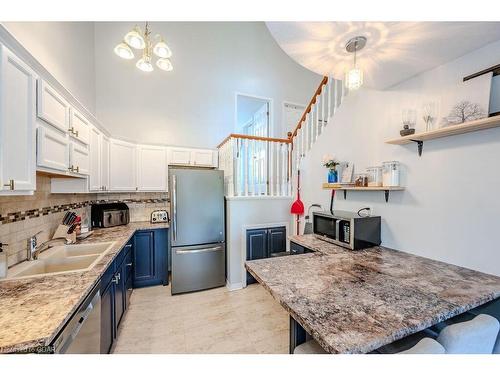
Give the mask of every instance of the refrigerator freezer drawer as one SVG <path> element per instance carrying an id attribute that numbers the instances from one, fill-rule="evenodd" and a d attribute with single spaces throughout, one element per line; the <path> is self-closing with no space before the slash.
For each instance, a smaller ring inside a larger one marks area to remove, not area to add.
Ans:
<path id="1" fill-rule="evenodd" d="M 225 243 L 212 244 L 181 247 L 172 247 L 172 294 L 175 294 L 212 288 L 225 285 Z"/>

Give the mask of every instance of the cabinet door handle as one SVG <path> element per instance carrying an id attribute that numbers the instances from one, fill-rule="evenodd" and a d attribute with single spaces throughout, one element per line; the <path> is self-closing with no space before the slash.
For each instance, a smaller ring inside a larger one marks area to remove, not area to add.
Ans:
<path id="1" fill-rule="evenodd" d="M 76 172 L 79 173 L 79 166 L 76 167 Z"/>
<path id="2" fill-rule="evenodd" d="M 15 188 L 15 183 L 13 179 L 10 179 L 9 182 L 10 183 L 4 184 L 4 186 L 9 187 L 10 190 L 14 190 Z"/>
<path id="3" fill-rule="evenodd" d="M 117 275 L 113 277 L 112 282 L 116 284 L 120 283 L 119 282 L 119 280 L 118 275 Z"/>
<path id="4" fill-rule="evenodd" d="M 127 263 L 126 266 L 131 267 L 132 267 L 133 263 Z"/>
<path id="5" fill-rule="evenodd" d="M 69 168 L 68 166 L 68 170 L 72 172 L 74 172 L 74 167 L 72 164 Z"/>

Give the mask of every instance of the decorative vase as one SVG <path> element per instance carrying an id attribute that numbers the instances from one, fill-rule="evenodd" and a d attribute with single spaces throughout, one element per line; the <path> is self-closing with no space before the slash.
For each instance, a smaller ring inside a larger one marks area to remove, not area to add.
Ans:
<path id="1" fill-rule="evenodd" d="M 328 183 L 334 183 L 338 182 L 338 174 L 336 170 L 334 169 L 330 169 L 328 172 Z"/>

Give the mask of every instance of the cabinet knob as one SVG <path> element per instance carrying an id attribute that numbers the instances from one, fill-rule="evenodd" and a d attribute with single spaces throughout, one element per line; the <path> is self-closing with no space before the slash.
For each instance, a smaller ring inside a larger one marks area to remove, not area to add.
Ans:
<path id="1" fill-rule="evenodd" d="M 9 182 L 10 183 L 4 184 L 4 186 L 9 187 L 10 190 L 14 190 L 15 188 L 15 183 L 13 179 L 10 179 Z"/>

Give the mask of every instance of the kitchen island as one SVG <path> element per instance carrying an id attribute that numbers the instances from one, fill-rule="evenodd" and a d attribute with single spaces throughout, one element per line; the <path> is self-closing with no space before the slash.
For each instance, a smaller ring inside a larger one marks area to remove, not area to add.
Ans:
<path id="1" fill-rule="evenodd" d="M 380 347 L 472 309 L 500 297 L 500 277 L 382 247 L 374 247 L 364 250 L 352 251 L 318 239 L 312 235 L 290 236 L 291 241 L 315 252 L 307 254 L 247 261 L 245 267 L 289 313 L 291 318 L 291 350 L 305 339 L 300 333 L 301 328 L 309 334 L 329 353 L 368 353 Z"/>

